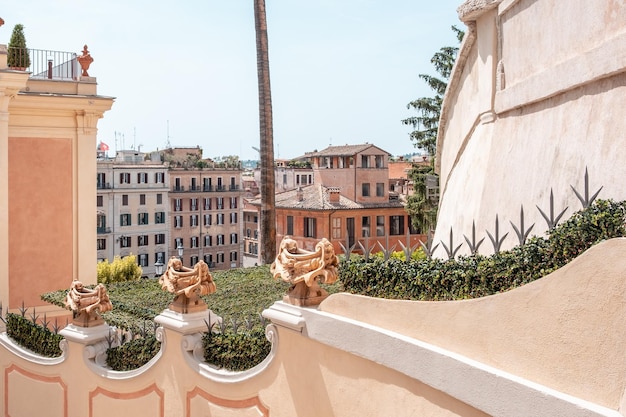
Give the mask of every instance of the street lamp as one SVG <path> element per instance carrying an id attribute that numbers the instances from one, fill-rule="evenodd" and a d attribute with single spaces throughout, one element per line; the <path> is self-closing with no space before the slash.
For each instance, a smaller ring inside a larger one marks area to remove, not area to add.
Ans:
<path id="1" fill-rule="evenodd" d="M 179 244 L 177 248 L 179 258 L 182 262 L 182 260 L 184 249 L 182 245 L 183 244 Z"/>
<path id="2" fill-rule="evenodd" d="M 156 263 L 155 261 L 154 268 L 155 266 L 155 277 L 157 276 L 161 276 L 163 273 L 164 264 L 162 261 L 162 257 L 160 254 Z"/>

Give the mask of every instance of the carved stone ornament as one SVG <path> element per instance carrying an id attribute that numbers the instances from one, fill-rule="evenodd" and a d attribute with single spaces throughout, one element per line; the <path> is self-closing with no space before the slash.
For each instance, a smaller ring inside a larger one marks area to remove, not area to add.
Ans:
<path id="1" fill-rule="evenodd" d="M 92 327 L 100 325 L 105 323 L 100 313 L 112 310 L 112 306 L 106 289 L 103 284 L 99 284 L 93 289 L 86 288 L 80 280 L 73 280 L 66 297 L 66 307 L 72 311 L 73 315 L 73 324 L 82 327 Z"/>
<path id="2" fill-rule="evenodd" d="M 77 59 L 80 65 L 81 65 L 82 73 L 81 75 L 87 77 L 89 76 L 88 72 L 87 72 L 91 64 L 94 60 L 91 56 L 88 50 L 88 46 L 84 44 L 84 48 L 82 52 L 82 55 L 78 56 Z"/>
<path id="3" fill-rule="evenodd" d="M 319 286 L 319 282 L 331 284 L 336 281 L 338 274 L 337 268 L 338 260 L 331 243 L 325 237 L 317 243 L 313 252 L 298 248 L 297 242 L 286 235 L 281 242 L 279 252 L 275 260 L 272 264 L 270 270 L 275 279 L 281 279 L 292 284 L 283 300 L 293 305 L 306 306 L 318 305 L 328 296 L 328 292 Z"/>
<path id="4" fill-rule="evenodd" d="M 199 312 L 207 310 L 207 305 L 200 297 L 203 295 L 213 294 L 216 290 L 216 286 L 214 282 L 208 266 L 205 262 L 201 260 L 192 268 L 184 267 L 181 260 L 173 256 L 168 262 L 166 272 L 160 277 L 159 282 L 163 289 L 175 295 L 173 302 L 169 306 L 170 310 L 183 314 Z"/>

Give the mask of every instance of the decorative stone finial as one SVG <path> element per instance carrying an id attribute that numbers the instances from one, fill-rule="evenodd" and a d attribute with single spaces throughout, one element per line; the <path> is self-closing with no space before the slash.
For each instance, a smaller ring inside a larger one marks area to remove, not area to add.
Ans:
<path id="1" fill-rule="evenodd" d="M 92 327 L 100 325 L 104 323 L 104 321 L 100 314 L 113 309 L 106 289 L 103 284 L 98 284 L 93 290 L 85 287 L 81 281 L 74 279 L 66 297 L 66 307 L 72 311 L 73 315 L 73 324 L 80 327 Z"/>
<path id="2" fill-rule="evenodd" d="M 0 26 L 4 25 L 5 21 L 1 18 L 0 19 Z"/>
<path id="3" fill-rule="evenodd" d="M 327 291 L 319 287 L 318 280 L 329 285 L 336 281 L 338 274 L 337 268 L 338 260 L 331 243 L 325 237 L 317 243 L 313 252 L 299 249 L 297 242 L 286 235 L 281 242 L 279 252 L 275 260 L 272 264 L 270 270 L 274 278 L 280 278 L 284 281 L 292 284 L 284 301 L 294 305 L 305 306 L 319 305 L 328 295 Z"/>
<path id="4" fill-rule="evenodd" d="M 94 60 L 91 56 L 88 50 L 88 46 L 86 45 L 85 44 L 82 53 L 82 55 L 77 57 L 77 59 L 80 65 L 81 65 L 82 73 L 81 75 L 87 77 L 89 76 L 88 71 L 90 65 Z"/>
<path id="5" fill-rule="evenodd" d="M 199 296 L 215 293 L 216 287 L 208 266 L 205 262 L 201 260 L 192 268 L 184 267 L 181 260 L 173 256 L 168 262 L 166 272 L 160 277 L 159 282 L 163 289 L 175 295 L 173 302 L 169 306 L 170 310 L 184 314 L 204 311 L 207 310 L 207 305 Z"/>

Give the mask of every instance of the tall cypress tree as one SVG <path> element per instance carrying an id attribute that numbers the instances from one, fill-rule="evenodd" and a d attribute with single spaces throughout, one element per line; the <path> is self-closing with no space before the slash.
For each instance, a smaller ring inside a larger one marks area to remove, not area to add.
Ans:
<path id="1" fill-rule="evenodd" d="M 30 66 L 30 61 L 29 52 L 26 45 L 26 41 L 24 33 L 24 26 L 21 24 L 16 24 L 13 30 L 8 47 L 7 63 L 10 68 L 26 68 Z"/>

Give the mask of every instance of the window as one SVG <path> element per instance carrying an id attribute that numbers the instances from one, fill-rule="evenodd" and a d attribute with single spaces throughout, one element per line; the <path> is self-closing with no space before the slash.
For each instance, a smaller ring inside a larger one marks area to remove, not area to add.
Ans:
<path id="1" fill-rule="evenodd" d="M 197 227 L 198 225 L 198 215 L 190 215 L 190 226 L 193 227 Z"/>
<path id="2" fill-rule="evenodd" d="M 246 237 L 249 238 L 251 237 L 251 230 L 252 229 L 248 228 L 246 230 Z"/>
<path id="3" fill-rule="evenodd" d="M 106 186 L 106 174 L 104 173 L 97 173 L 97 188 L 109 188 L 107 187 Z"/>
<path id="4" fill-rule="evenodd" d="M 236 251 L 232 251 L 231 253 L 230 251 L 230 261 L 232 262 L 236 262 L 238 258 L 238 253 Z"/>
<path id="5" fill-rule="evenodd" d="M 293 235 L 293 216 L 287 216 L 287 228 L 286 234 L 289 235 Z"/>
<path id="6" fill-rule="evenodd" d="M 370 235 L 370 218 L 369 216 L 366 216 L 362 217 L 362 227 L 361 225 L 362 233 L 362 237 L 369 237 Z"/>
<path id="7" fill-rule="evenodd" d="M 139 235 L 138 238 L 138 246 L 147 246 L 148 244 L 148 235 Z"/>
<path id="8" fill-rule="evenodd" d="M 230 177 L 230 189 L 231 191 L 239 189 L 238 188 L 236 184 L 236 177 Z"/>
<path id="9" fill-rule="evenodd" d="M 379 197 L 384 197 L 385 190 L 384 183 L 376 183 L 376 196 Z"/>
<path id="10" fill-rule="evenodd" d="M 217 199 L 216 197 L 217 208 L 218 210 L 222 210 L 224 207 L 224 198 L 222 197 L 218 197 Z"/>
<path id="11" fill-rule="evenodd" d="M 212 236 L 210 235 L 205 235 L 204 238 L 204 245 L 205 247 L 209 247 L 213 245 L 212 238 Z"/>
<path id="12" fill-rule="evenodd" d="M 363 183 L 362 186 L 362 196 L 365 197 L 369 197 L 370 195 L 370 184 L 368 183 Z"/>
<path id="13" fill-rule="evenodd" d="M 127 194 L 123 194 L 122 197 L 122 204 L 123 206 L 127 206 L 128 204 L 128 196 Z"/>
<path id="14" fill-rule="evenodd" d="M 222 178 L 223 177 L 217 177 L 217 191 L 224 191 L 223 183 Z"/>
<path id="15" fill-rule="evenodd" d="M 217 214 L 216 215 L 216 224 L 219 225 L 223 225 L 224 223 L 224 213 L 219 213 Z"/>
<path id="16" fill-rule="evenodd" d="M 156 212 L 155 215 L 155 224 L 164 224 L 165 222 L 165 212 Z"/>
<path id="17" fill-rule="evenodd" d="M 181 179 L 180 177 L 176 177 L 175 180 L 174 191 L 184 191 L 184 189 L 181 185 Z"/>
<path id="18" fill-rule="evenodd" d="M 375 167 L 378 168 L 384 168 L 384 156 L 382 155 L 376 155 L 375 158 Z"/>
<path id="19" fill-rule="evenodd" d="M 212 214 L 205 214 L 204 217 L 204 226 L 208 226 L 212 225 Z"/>
<path id="20" fill-rule="evenodd" d="M 219 246 L 220 245 L 224 245 L 224 235 L 222 234 L 218 234 L 217 237 L 217 243 L 215 243 Z"/>
<path id="21" fill-rule="evenodd" d="M 369 158 L 370 160 L 369 155 L 361 155 L 361 167 L 364 168 L 368 168 L 370 167 Z"/>
<path id="22" fill-rule="evenodd" d="M 123 226 L 130 226 L 131 224 L 131 214 L 121 214 L 120 217 L 120 225 Z"/>
<path id="23" fill-rule="evenodd" d="M 163 172 L 159 172 L 155 173 L 155 183 L 164 183 L 165 176 Z"/>
<path id="24" fill-rule="evenodd" d="M 238 206 L 238 198 L 236 197 L 231 197 L 230 200 L 230 208 L 232 209 L 236 209 Z"/>
<path id="25" fill-rule="evenodd" d="M 299 185 L 300 183 L 300 176 L 298 173 L 296 176 L 296 184 Z"/>
<path id="26" fill-rule="evenodd" d="M 230 215 L 230 224 L 237 224 L 238 222 L 238 213 L 234 212 L 231 212 Z"/>
<path id="27" fill-rule="evenodd" d="M 196 236 L 190 238 L 190 247 L 193 248 L 197 248 L 199 244 L 199 238 Z"/>
<path id="28" fill-rule="evenodd" d="M 332 218 L 332 238 L 335 239 L 339 239 L 342 237 L 341 228 L 342 227 L 341 222 L 342 224 L 341 218 Z"/>
<path id="29" fill-rule="evenodd" d="M 211 210 L 211 198 L 205 198 L 204 201 L 204 209 L 207 210 Z"/>
<path id="30" fill-rule="evenodd" d="M 181 238 L 175 238 L 174 247 L 174 249 L 178 248 L 183 246 L 183 239 Z"/>
<path id="31" fill-rule="evenodd" d="M 224 263 L 224 253 L 217 253 L 216 256 L 217 263 Z"/>
<path id="32" fill-rule="evenodd" d="M 146 173 L 137 173 L 137 183 L 141 184 L 142 183 L 148 183 L 148 174 Z"/>
<path id="33" fill-rule="evenodd" d="M 316 220 L 315 218 L 305 217 L 304 220 L 304 237 L 316 238 Z"/>
<path id="34" fill-rule="evenodd" d="M 211 254 L 205 254 L 204 256 L 204 260 L 206 264 L 210 267 L 213 267 L 213 255 Z"/>
<path id="35" fill-rule="evenodd" d="M 174 211 L 182 211 L 182 199 L 178 198 L 176 199 L 174 199 Z"/>
<path id="36" fill-rule="evenodd" d="M 148 213 L 138 213 L 138 224 L 141 225 L 147 225 L 149 222 L 149 217 Z"/>
<path id="37" fill-rule="evenodd" d="M 163 197 L 161 193 L 157 193 L 159 194 L 156 194 L 156 203 L 158 204 L 162 204 L 163 202 L 163 198 L 161 197 Z"/>
<path id="38" fill-rule="evenodd" d="M 139 195 L 140 199 L 140 203 L 138 204 L 142 205 L 145 205 L 146 203 L 146 196 L 145 194 L 141 194 Z"/>
<path id="39" fill-rule="evenodd" d="M 156 252 L 155 254 L 154 261 L 156 262 L 161 261 L 159 262 L 166 263 L 165 252 Z"/>
<path id="40" fill-rule="evenodd" d="M 389 233 L 391 235 L 403 235 L 404 233 L 404 216 L 400 216 L 396 215 L 397 216 L 390 216 Z"/>
<path id="41" fill-rule="evenodd" d="M 192 177 L 191 180 L 191 185 L 190 189 L 193 191 L 197 191 L 200 189 L 197 186 L 197 179 L 196 177 Z"/>
<path id="42" fill-rule="evenodd" d="M 121 249 L 122 248 L 126 248 L 131 247 L 131 237 L 127 236 L 120 236 L 119 240 Z"/>
<path id="43" fill-rule="evenodd" d="M 190 261 L 191 259 L 191 265 L 196 265 L 198 263 L 199 257 L 194 255 L 195 256 L 191 256 Z"/>
<path id="44" fill-rule="evenodd" d="M 119 176 L 119 180 L 120 184 L 130 184 L 130 173 L 120 173 Z"/>
<path id="45" fill-rule="evenodd" d="M 97 239 L 97 250 L 105 250 L 106 248 L 106 239 L 104 238 L 100 238 L 102 239 Z"/>
<path id="46" fill-rule="evenodd" d="M 146 254 L 139 254 L 137 257 L 137 262 L 139 266 L 143 267 L 147 267 L 148 265 L 148 255 Z"/>
<path id="47" fill-rule="evenodd" d="M 183 227 L 183 221 L 182 216 L 174 216 L 174 226 L 175 228 L 179 228 Z"/>
<path id="48" fill-rule="evenodd" d="M 384 236 L 385 234 L 385 220 L 384 216 L 377 216 L 376 219 L 376 235 L 379 236 Z"/>
<path id="49" fill-rule="evenodd" d="M 301 182 L 300 180 L 301 185 L 307 185 L 307 177 L 306 175 L 302 175 L 301 178 Z"/>
<path id="50" fill-rule="evenodd" d="M 97 197 L 97 207 L 103 207 L 103 196 L 99 195 Z"/>
<path id="51" fill-rule="evenodd" d="M 194 211 L 198 210 L 198 199 L 196 198 L 191 198 L 190 201 L 190 211 Z"/>
<path id="52" fill-rule="evenodd" d="M 230 236 L 230 244 L 237 244 L 238 242 L 238 234 L 236 233 L 231 233 Z"/>
<path id="53" fill-rule="evenodd" d="M 165 234 L 155 234 L 155 244 L 165 244 Z"/>

